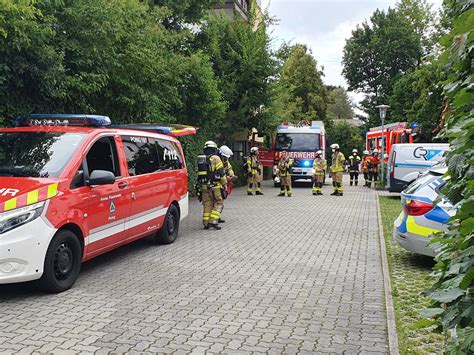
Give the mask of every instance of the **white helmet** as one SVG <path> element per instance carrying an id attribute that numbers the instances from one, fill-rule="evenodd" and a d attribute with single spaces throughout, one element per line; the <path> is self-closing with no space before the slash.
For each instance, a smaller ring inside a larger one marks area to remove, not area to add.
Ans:
<path id="1" fill-rule="evenodd" d="M 319 149 L 316 153 L 316 155 L 321 155 L 324 153 L 320 150 Z"/>
<path id="2" fill-rule="evenodd" d="M 329 147 L 332 149 L 339 149 L 339 145 L 337 144 L 333 144 Z"/>
<path id="3" fill-rule="evenodd" d="M 224 145 L 219 148 L 221 155 L 227 158 L 230 158 L 233 154 L 232 150 L 228 147 L 228 146 Z"/>
<path id="4" fill-rule="evenodd" d="M 204 148 L 216 148 L 216 149 L 218 148 L 216 143 L 213 141 L 207 141 L 206 143 L 205 141 Z"/>
<path id="5" fill-rule="evenodd" d="M 364 150 L 363 153 L 365 155 L 369 155 L 369 151 L 368 150 Z"/>
<path id="6" fill-rule="evenodd" d="M 373 152 L 373 154 L 378 154 L 379 153 L 378 149 L 374 149 Z"/>
<path id="7" fill-rule="evenodd" d="M 257 153 L 258 151 L 258 147 L 251 147 L 250 152 L 253 153 Z"/>
<path id="8" fill-rule="evenodd" d="M 353 153 L 358 153 L 358 150 L 357 149 L 353 149 L 352 152 Z"/>

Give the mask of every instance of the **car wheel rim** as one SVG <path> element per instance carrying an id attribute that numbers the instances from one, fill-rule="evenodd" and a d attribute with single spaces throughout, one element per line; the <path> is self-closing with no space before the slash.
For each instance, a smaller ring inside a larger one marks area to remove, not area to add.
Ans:
<path id="1" fill-rule="evenodd" d="M 168 234 L 171 235 L 175 232 L 176 227 L 176 223 L 175 216 L 171 213 L 169 213 L 167 221 L 167 224 Z"/>
<path id="2" fill-rule="evenodd" d="M 54 272 L 56 279 L 60 280 L 64 280 L 68 278 L 72 273 L 73 265 L 74 258 L 73 251 L 70 245 L 66 243 L 61 243 L 57 248 L 55 253 L 53 262 Z"/>

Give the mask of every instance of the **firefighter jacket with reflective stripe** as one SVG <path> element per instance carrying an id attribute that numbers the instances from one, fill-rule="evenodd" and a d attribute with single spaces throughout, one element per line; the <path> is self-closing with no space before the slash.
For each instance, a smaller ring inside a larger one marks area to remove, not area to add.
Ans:
<path id="1" fill-rule="evenodd" d="M 361 168 L 362 172 L 363 173 L 367 173 L 370 171 L 372 164 L 372 157 L 370 156 L 364 156 L 362 160 Z"/>
<path id="2" fill-rule="evenodd" d="M 292 160 L 288 158 L 286 159 L 280 159 L 277 166 L 278 176 L 283 177 L 290 176 L 291 174 L 291 168 L 293 164 L 293 160 Z"/>
<path id="3" fill-rule="evenodd" d="M 371 166 L 370 171 L 371 172 L 375 173 L 378 172 L 378 165 L 380 164 L 380 160 L 379 157 L 375 156 L 372 156 L 371 162 Z"/>
<path id="4" fill-rule="evenodd" d="M 359 170 L 359 163 L 361 162 L 361 158 L 357 155 L 356 156 L 352 155 L 350 156 L 349 157 L 349 171 L 352 172 L 358 172 Z"/>
<path id="5" fill-rule="evenodd" d="M 324 173 L 327 168 L 327 163 L 325 159 L 321 157 L 319 158 L 314 159 L 313 166 L 314 172 L 315 170 L 315 175 L 320 176 L 324 175 Z"/>
<path id="6" fill-rule="evenodd" d="M 261 172 L 260 162 L 258 158 L 258 156 L 252 155 L 248 157 L 247 158 L 246 163 L 248 175 L 259 175 Z"/>
<path id="7" fill-rule="evenodd" d="M 344 166 L 345 158 L 342 152 L 339 152 L 335 151 L 332 157 L 332 164 L 330 168 L 330 169 L 332 173 L 343 172 L 344 170 Z"/>
<path id="8" fill-rule="evenodd" d="M 224 162 L 223 163 L 225 171 L 227 177 L 234 177 L 235 175 L 233 168 L 230 162 L 228 160 Z"/>
<path id="9" fill-rule="evenodd" d="M 215 187 L 222 187 L 226 185 L 227 183 L 226 174 L 224 166 L 222 161 L 218 155 L 213 155 L 209 157 L 210 164 L 211 182 Z"/>

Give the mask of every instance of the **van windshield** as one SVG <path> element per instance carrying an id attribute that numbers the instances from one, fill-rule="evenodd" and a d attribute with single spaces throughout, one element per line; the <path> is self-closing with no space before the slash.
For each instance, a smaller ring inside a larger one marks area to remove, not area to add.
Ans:
<path id="1" fill-rule="evenodd" d="M 85 134 L 57 132 L 0 132 L 0 176 L 52 178 L 59 177 L 68 162 L 81 143 L 85 136 Z"/>

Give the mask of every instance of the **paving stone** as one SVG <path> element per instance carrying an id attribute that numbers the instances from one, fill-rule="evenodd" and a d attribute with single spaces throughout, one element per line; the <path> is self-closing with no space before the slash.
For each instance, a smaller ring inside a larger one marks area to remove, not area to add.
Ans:
<path id="1" fill-rule="evenodd" d="M 202 230 L 200 219 L 201 208 L 196 200 L 190 200 L 190 216 L 181 224 L 180 235 L 173 245 L 155 246 L 145 238 L 85 263 L 76 285 L 69 291 L 56 295 L 45 295 L 22 285 L 0 285 L 0 352 L 78 353 L 120 353 L 125 352 L 164 353 L 212 353 L 239 354 L 252 352 L 273 354 L 314 353 L 352 353 L 365 352 L 388 353 L 382 274 L 378 232 L 375 191 L 360 187 L 346 187 L 343 198 L 330 196 L 330 185 L 323 188 L 324 196 L 313 196 L 309 187 L 295 187 L 293 197 L 284 199 L 276 197 L 278 191 L 268 182 L 263 184 L 265 196 L 247 196 L 245 189 L 235 189 L 226 203 L 224 214 L 226 221 L 221 231 Z"/>

